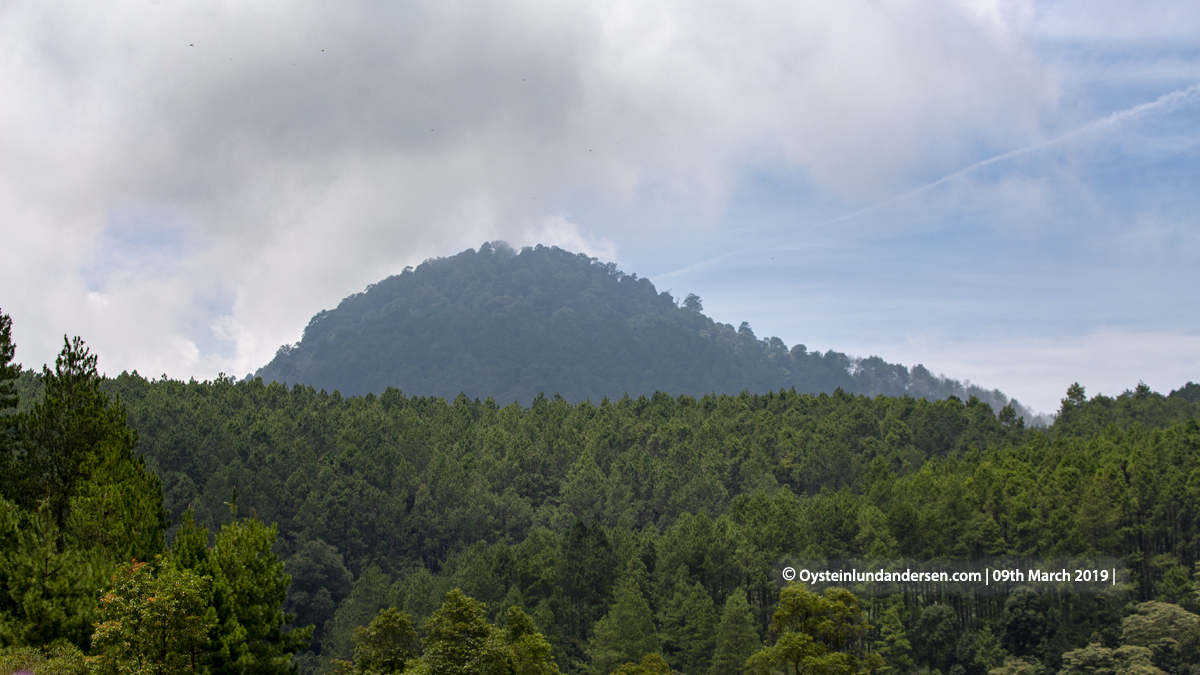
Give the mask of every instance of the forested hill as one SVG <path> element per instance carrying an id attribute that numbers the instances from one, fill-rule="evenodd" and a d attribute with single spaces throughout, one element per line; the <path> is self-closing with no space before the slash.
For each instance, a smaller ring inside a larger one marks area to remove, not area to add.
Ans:
<path id="1" fill-rule="evenodd" d="M 839 388 L 854 393 L 935 399 L 976 396 L 999 411 L 1010 401 L 1002 394 L 936 376 L 920 365 L 911 369 L 877 358 L 853 359 L 839 352 L 809 352 L 803 344 L 789 347 L 777 337 L 759 339 L 745 322 L 738 328 L 705 317 L 699 297 L 690 296 L 682 304 L 644 278 L 620 272 L 615 265 L 553 247 L 527 247 L 517 252 L 501 241 L 445 258 L 433 259 L 344 299 L 334 310 L 320 312 L 310 321 L 299 344 L 281 347 L 274 359 L 256 373 L 266 381 L 307 384 L 346 395 L 379 394 L 392 385 L 411 395 L 453 398 L 458 394 L 527 405 L 540 393 L 559 394 L 569 402 L 662 392 L 696 396 L 708 393 L 758 393 L 793 388 L 802 393 L 832 392 Z M 1014 404 L 1019 417 L 1027 412 Z"/>

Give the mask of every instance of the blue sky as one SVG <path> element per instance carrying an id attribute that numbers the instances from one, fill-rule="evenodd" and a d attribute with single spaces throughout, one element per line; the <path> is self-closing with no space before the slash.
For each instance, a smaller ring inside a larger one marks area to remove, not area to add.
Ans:
<path id="1" fill-rule="evenodd" d="M 299 335 L 313 313 L 404 267 L 495 239 L 585 250 L 680 296 L 696 292 L 717 321 L 750 323 L 758 335 L 912 365 L 1005 391 L 1036 410 L 1051 412 L 1074 380 L 1093 393 L 1117 394 L 1143 381 L 1164 393 L 1200 376 L 1200 31 L 1200 5 L 1179 1 L 881 0 L 759 3 L 506 0 L 486 3 L 262 2 L 251 4 L 152 0 L 105 3 L 10 1 L 0 3 L 0 222 L 6 253 L 0 272 L 0 307 L 14 318 L 19 360 L 28 366 L 54 359 L 64 334 L 82 335 L 100 355 L 102 369 L 186 378 L 252 372 Z"/>

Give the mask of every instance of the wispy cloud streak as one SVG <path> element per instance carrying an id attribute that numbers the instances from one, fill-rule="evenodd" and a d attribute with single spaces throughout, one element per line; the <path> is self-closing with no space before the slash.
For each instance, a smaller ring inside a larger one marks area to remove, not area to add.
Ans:
<path id="1" fill-rule="evenodd" d="M 810 227 L 819 228 L 851 220 L 921 194 L 983 168 L 1037 152 L 1091 134 L 1106 131 L 1150 113 L 1184 102 L 1200 93 L 1200 82 L 1186 88 L 1167 93 L 1154 100 L 1118 111 L 1047 140 L 1032 144 L 984 159 L 911 190 L 898 194 L 859 210 L 817 223 Z M 656 282 L 696 271 L 736 256 L 754 252 L 759 249 L 744 249 L 726 253 L 710 259 L 652 277 L 652 281 Z"/>
<path id="2" fill-rule="evenodd" d="M 813 227 L 821 227 L 853 219 L 923 193 L 982 168 L 1036 152 L 1084 136 L 1109 129 L 1154 111 L 1180 103 L 1200 93 L 1200 82 L 1189 87 L 1162 95 L 1158 99 L 1116 112 L 1050 139 L 997 155 L 977 162 L 959 170 L 906 192 L 899 194 L 860 210 L 818 223 Z"/>

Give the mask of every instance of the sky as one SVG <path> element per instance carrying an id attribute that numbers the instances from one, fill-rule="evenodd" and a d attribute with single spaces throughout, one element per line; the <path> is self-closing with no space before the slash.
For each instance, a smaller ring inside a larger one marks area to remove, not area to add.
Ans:
<path id="1" fill-rule="evenodd" d="M 1200 377 L 1200 3 L 1176 0 L 814 0 L 807 2 L 455 0 L 422 1 L 0 0 L 0 309 L 13 318 L 18 361 L 31 368 L 53 360 L 66 334 L 83 336 L 107 372 L 203 379 L 254 372 L 300 336 L 311 315 L 407 266 L 502 238 L 514 246 L 550 244 L 612 261 L 679 297 L 696 292 L 712 318 L 807 347 L 915 365 L 1007 393 L 1037 411 L 1054 412 L 1072 381 L 1112 396 L 1143 382 L 1164 393 Z"/>

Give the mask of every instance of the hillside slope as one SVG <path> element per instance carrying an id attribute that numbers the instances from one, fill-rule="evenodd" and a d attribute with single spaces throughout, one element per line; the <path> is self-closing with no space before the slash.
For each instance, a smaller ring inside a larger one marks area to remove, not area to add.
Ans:
<path id="1" fill-rule="evenodd" d="M 699 311 L 682 307 L 667 293 L 659 293 L 648 279 L 622 273 L 615 265 L 553 247 L 527 247 L 519 252 L 499 241 L 446 258 L 433 259 L 345 299 L 334 309 L 316 314 L 298 344 L 281 347 L 272 361 L 256 373 L 265 380 L 304 384 L 349 395 L 380 393 L 392 385 L 411 395 L 493 397 L 496 401 L 530 403 L 539 393 L 558 394 L 572 402 L 664 391 L 674 394 L 761 392 L 793 387 L 799 392 L 815 393 L 842 390 L 871 395 L 909 395 L 931 399 L 976 396 L 998 410 L 1010 401 L 1001 392 L 984 390 L 934 376 L 920 365 L 910 370 L 875 357 L 857 360 L 837 352 L 808 352 L 804 344 L 788 348 L 780 338 L 758 339 L 746 323 L 739 328 L 715 322 Z"/>

